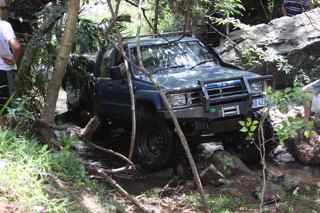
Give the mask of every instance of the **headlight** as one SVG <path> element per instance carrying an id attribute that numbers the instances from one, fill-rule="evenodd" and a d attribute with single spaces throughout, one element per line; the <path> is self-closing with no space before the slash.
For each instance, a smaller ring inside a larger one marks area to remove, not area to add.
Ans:
<path id="1" fill-rule="evenodd" d="M 251 92 L 256 94 L 263 93 L 264 89 L 264 82 L 262 81 L 256 81 L 254 82 L 253 82 L 250 84 Z"/>
<path id="2" fill-rule="evenodd" d="M 169 93 L 168 98 L 172 107 L 174 107 L 183 106 L 187 104 L 187 99 L 185 94 L 170 94 Z"/>

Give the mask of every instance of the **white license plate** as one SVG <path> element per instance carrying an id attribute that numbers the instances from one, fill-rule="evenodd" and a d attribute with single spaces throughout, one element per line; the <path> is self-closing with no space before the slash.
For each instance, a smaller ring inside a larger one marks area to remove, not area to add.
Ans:
<path id="1" fill-rule="evenodd" d="M 261 97 L 263 98 L 258 98 L 252 99 L 252 108 L 260 108 L 265 106 L 265 98 Z"/>

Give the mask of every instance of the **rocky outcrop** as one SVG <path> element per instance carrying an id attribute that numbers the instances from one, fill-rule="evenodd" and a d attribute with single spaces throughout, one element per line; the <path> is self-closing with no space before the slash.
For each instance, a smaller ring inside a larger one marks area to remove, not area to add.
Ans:
<path id="1" fill-rule="evenodd" d="M 309 165 L 320 165 L 320 135 L 319 135 L 315 133 L 309 138 L 304 138 L 301 133 L 294 141 L 293 143 L 294 147 L 294 153 L 297 159 L 303 163 Z"/>
<path id="2" fill-rule="evenodd" d="M 225 183 L 226 180 L 230 178 L 241 174 L 251 176 L 249 177 L 254 177 L 254 173 L 242 162 L 242 160 L 235 155 L 231 154 L 223 149 L 223 147 L 220 143 L 212 142 L 210 143 L 205 143 L 198 145 L 197 150 L 198 152 L 195 158 L 200 174 L 202 180 L 204 184 L 213 184 L 213 185 Z"/>
<path id="3" fill-rule="evenodd" d="M 286 86 L 299 74 L 305 73 L 308 78 L 315 79 L 319 77 L 320 61 L 320 7 L 293 17 L 283 17 L 273 20 L 269 23 L 249 27 L 244 30 L 240 30 L 233 32 L 229 35 L 231 39 L 234 43 L 229 40 L 224 41 L 217 49 L 225 61 L 238 65 L 244 66 L 251 56 L 251 60 L 257 60 L 263 63 L 265 68 L 258 71 L 264 74 L 273 74 L 278 81 L 278 85 Z M 286 61 L 292 66 L 283 66 Z M 237 53 L 236 49 L 240 50 L 242 57 Z M 290 75 L 286 75 L 288 71 L 290 71 Z"/>

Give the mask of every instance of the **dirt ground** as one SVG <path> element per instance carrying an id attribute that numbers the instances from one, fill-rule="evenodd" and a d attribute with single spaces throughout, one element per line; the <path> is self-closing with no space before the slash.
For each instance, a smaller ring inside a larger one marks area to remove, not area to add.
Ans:
<path id="1" fill-rule="evenodd" d="M 201 212 L 198 194 L 191 175 L 177 178 L 174 166 L 155 173 L 149 173 L 141 170 L 114 175 L 114 177 L 129 193 L 133 195 L 145 206 L 157 212 L 181 212 L 185 213 L 194 212 Z M 276 164 L 272 162 L 268 162 L 268 169 L 267 173 L 269 185 L 265 196 L 270 200 L 265 201 L 265 211 L 277 213 L 313 213 L 320 212 L 320 168 L 316 167 L 309 167 L 297 162 L 281 165 Z M 261 170 L 257 164 L 250 167 L 255 175 L 237 174 L 227 178 L 218 184 L 205 183 L 204 188 L 209 197 L 209 201 L 212 212 L 258 212 L 259 202 L 258 195 L 261 185 Z M 122 153 L 126 155 L 128 151 L 129 137 L 128 133 L 116 131 L 112 133 L 108 132 L 108 136 L 97 137 L 95 143 Z M 98 163 L 101 167 L 110 168 L 118 166 L 122 164 L 116 159 L 107 155 L 100 151 L 92 150 L 85 153 L 87 158 Z M 120 203 L 126 212 L 138 212 L 134 206 L 115 191 L 111 191 L 110 195 L 111 199 L 115 199 Z M 57 108 L 57 113 L 61 113 L 66 111 L 66 106 L 65 102 L 66 98 L 64 91 L 61 90 Z"/>
<path id="2" fill-rule="evenodd" d="M 198 194 L 191 175 L 180 177 L 176 176 L 174 165 L 172 167 L 155 173 L 149 173 L 141 170 L 114 175 L 114 177 L 129 193 L 134 195 L 145 205 L 153 209 L 157 212 L 201 212 L 200 207 Z M 268 188 L 266 194 L 265 208 L 266 212 L 285 213 L 289 212 L 306 213 L 320 212 L 320 168 L 314 167 L 309 167 L 297 162 L 281 165 L 276 164 L 272 162 L 268 162 Z M 217 197 L 229 199 L 226 205 L 213 212 L 258 212 L 259 203 L 258 194 L 261 187 L 262 180 L 261 170 L 258 165 L 249 165 L 254 175 L 239 173 L 228 177 L 220 183 L 204 183 L 204 188 L 209 197 L 212 201 L 214 210 Z M 121 136 L 110 137 L 98 142 L 104 144 L 109 148 L 126 154 L 128 149 L 129 134 Z M 102 166 L 109 167 L 116 167 L 120 165 L 118 161 L 109 157 L 105 153 L 94 151 L 92 156 L 88 157 L 101 163 Z M 112 193 L 113 198 L 120 202 L 127 212 L 137 212 L 134 206 L 117 193 Z M 112 139 L 112 143 L 106 143 Z M 178 154 L 183 155 L 183 153 Z"/>

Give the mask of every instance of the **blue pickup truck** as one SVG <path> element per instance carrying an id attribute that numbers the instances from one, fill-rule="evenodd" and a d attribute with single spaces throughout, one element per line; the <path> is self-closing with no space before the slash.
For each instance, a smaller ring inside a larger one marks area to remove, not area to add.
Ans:
<path id="1" fill-rule="evenodd" d="M 193 36 L 167 35 L 160 36 L 148 36 L 142 37 L 140 42 L 142 59 L 145 68 L 152 73 L 153 78 L 158 82 L 165 93 L 177 118 L 184 132 L 189 139 L 191 143 L 197 143 L 192 140 L 199 138 L 203 135 L 227 135 L 231 133 L 239 132 L 239 121 L 248 116 L 256 116 L 258 112 L 265 104 L 263 93 L 266 82 L 271 76 L 261 76 L 251 72 L 245 71 L 224 62 L 219 56 L 215 50 L 203 44 L 200 40 Z M 124 41 L 124 49 L 129 60 L 129 67 L 133 80 L 136 107 L 137 121 L 136 156 L 143 167 L 154 170 L 165 167 L 175 155 L 177 137 L 168 112 L 165 108 L 159 93 L 149 79 L 138 67 L 136 40 L 132 38 Z M 100 52 L 94 65 L 94 83 L 82 90 L 78 104 L 94 112 L 101 120 L 109 123 L 114 127 L 120 127 L 130 130 L 131 124 L 131 110 L 129 90 L 125 72 L 123 68 L 124 59 L 115 47 L 108 50 Z"/>

